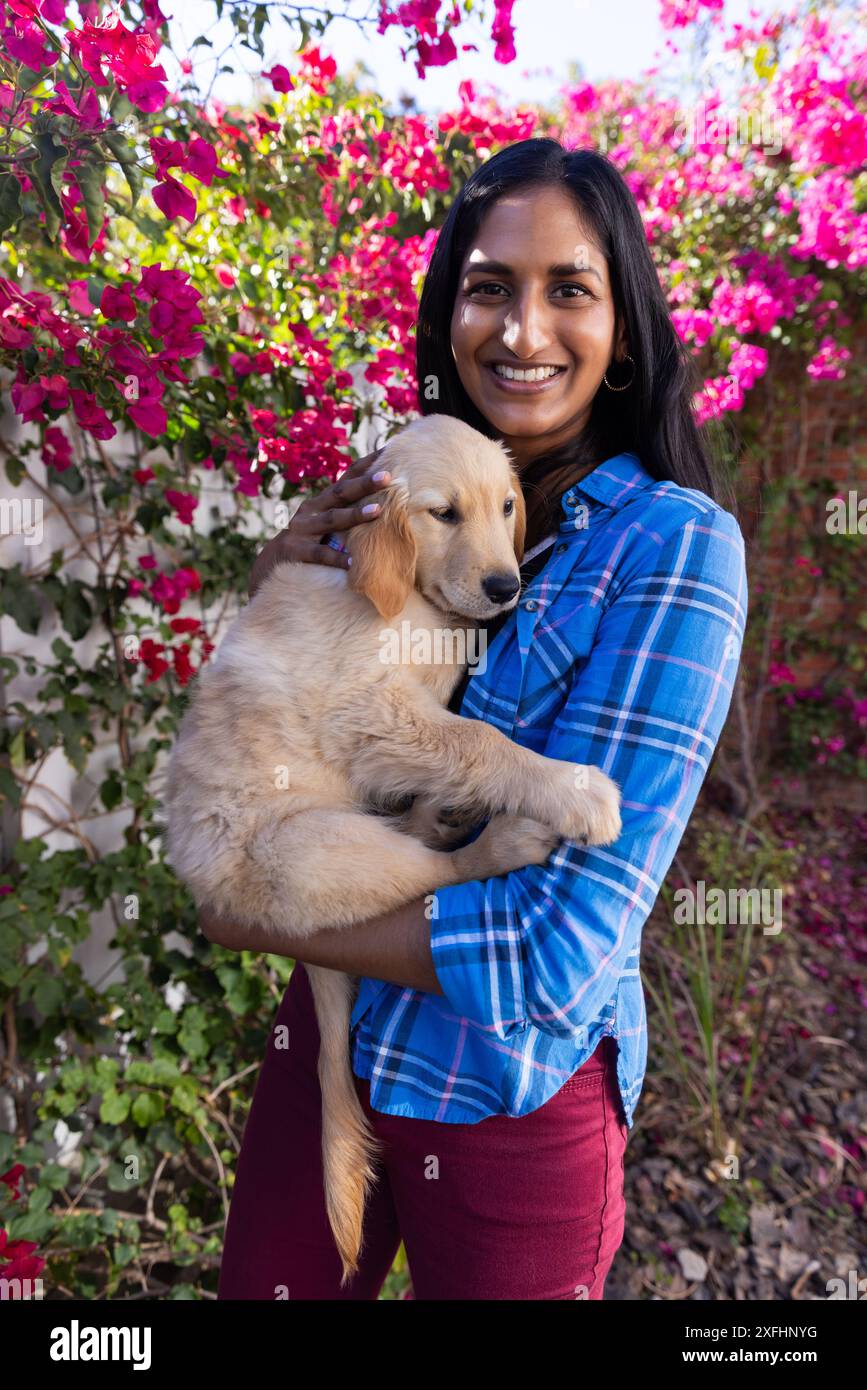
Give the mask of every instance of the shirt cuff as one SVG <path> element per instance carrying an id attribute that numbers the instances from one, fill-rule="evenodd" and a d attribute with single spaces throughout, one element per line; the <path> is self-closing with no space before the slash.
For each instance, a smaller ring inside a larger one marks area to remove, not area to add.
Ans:
<path id="1" fill-rule="evenodd" d="M 502 949 L 486 937 L 483 924 L 492 916 L 497 920 L 502 914 L 493 910 L 488 894 L 494 883 L 504 892 L 504 883 L 494 880 L 451 885 L 435 892 L 431 922 L 430 943 L 433 965 L 445 999 L 456 1014 L 504 1038 L 525 1030 L 527 1025 L 521 1006 L 504 982 L 516 979 L 517 962 L 505 958 Z"/>

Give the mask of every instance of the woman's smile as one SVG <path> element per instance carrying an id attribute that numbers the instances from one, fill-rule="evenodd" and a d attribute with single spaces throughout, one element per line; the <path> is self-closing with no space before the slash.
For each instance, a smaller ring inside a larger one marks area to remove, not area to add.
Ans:
<path id="1" fill-rule="evenodd" d="M 560 384 L 569 368 L 555 365 L 511 364 L 498 361 L 484 364 L 492 376 L 497 387 L 511 394 L 536 394 Z"/>

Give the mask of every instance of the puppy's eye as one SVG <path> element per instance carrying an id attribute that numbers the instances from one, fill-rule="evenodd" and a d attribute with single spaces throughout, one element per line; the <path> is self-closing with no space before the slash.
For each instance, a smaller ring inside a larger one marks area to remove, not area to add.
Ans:
<path id="1" fill-rule="evenodd" d="M 458 521 L 458 513 L 454 507 L 450 507 L 430 509 L 430 514 L 438 520 L 452 524 Z"/>
<path id="2" fill-rule="evenodd" d="M 506 517 L 511 516 L 514 510 L 514 499 L 506 499 L 504 506 L 504 514 Z"/>

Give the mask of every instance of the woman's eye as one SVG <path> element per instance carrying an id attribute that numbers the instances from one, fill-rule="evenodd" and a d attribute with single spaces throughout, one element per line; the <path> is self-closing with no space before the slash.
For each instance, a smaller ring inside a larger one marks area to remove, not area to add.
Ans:
<path id="1" fill-rule="evenodd" d="M 566 295 L 567 298 L 575 298 L 588 295 L 589 291 L 583 285 L 569 282 L 557 287 L 559 289 L 563 289 L 577 292 L 578 293 Z"/>
<path id="2" fill-rule="evenodd" d="M 455 508 L 451 507 L 446 508 L 430 509 L 430 514 L 438 520 L 448 523 L 453 523 L 457 521 L 458 517 Z"/>
<path id="3" fill-rule="evenodd" d="M 494 291 L 503 290 L 505 291 L 506 287 L 496 282 L 486 282 L 486 283 L 470 287 L 468 293 L 473 294 L 494 290 Z"/>
<path id="4" fill-rule="evenodd" d="M 507 517 L 513 513 L 514 509 L 514 499 L 508 499 L 504 505 L 504 515 Z"/>

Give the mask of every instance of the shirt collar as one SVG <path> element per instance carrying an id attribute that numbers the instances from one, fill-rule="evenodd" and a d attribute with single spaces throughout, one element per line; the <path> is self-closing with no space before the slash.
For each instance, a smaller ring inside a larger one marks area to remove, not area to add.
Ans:
<path id="1" fill-rule="evenodd" d="M 597 466 L 568 491 L 561 500 L 561 507 L 567 519 L 584 496 L 614 510 L 624 505 L 634 496 L 654 481 L 635 453 L 625 452 L 612 457 Z"/>

